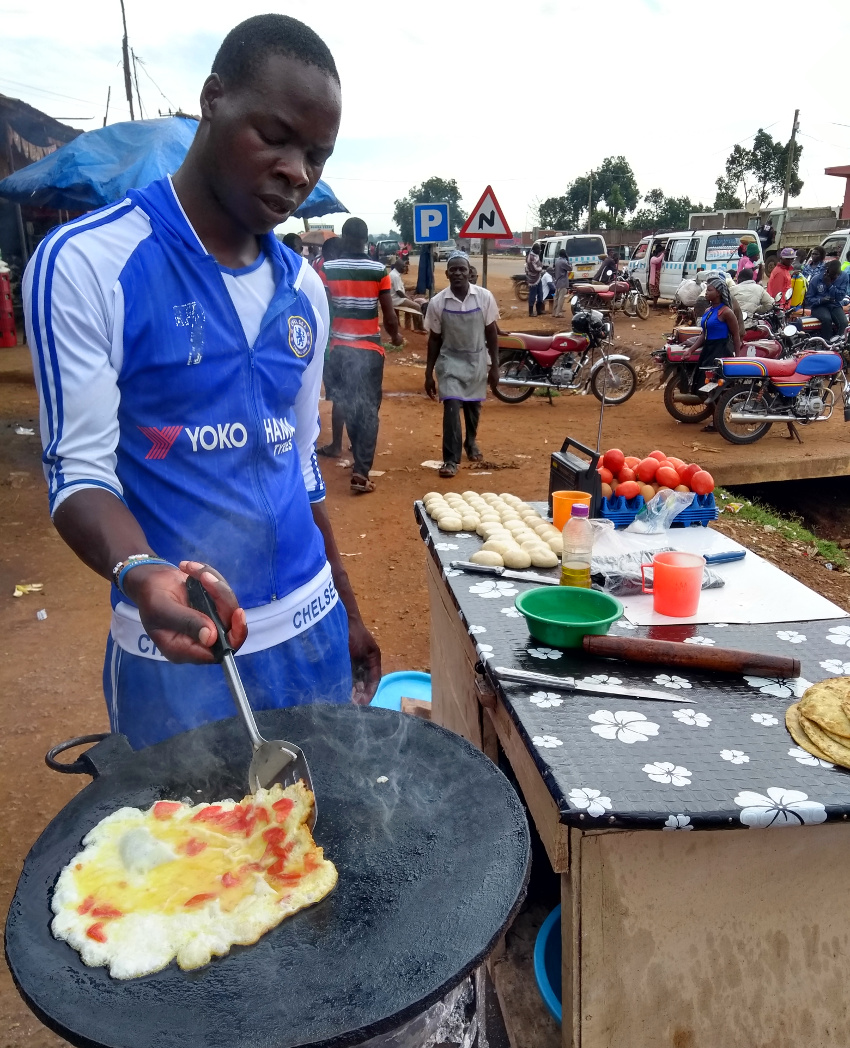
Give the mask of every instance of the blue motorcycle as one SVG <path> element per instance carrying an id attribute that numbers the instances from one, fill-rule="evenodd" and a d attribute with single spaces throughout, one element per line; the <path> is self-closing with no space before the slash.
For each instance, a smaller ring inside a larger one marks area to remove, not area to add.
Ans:
<path id="1" fill-rule="evenodd" d="M 839 395 L 843 398 L 845 422 L 850 420 L 850 384 L 844 370 L 844 359 L 836 352 L 808 352 L 786 359 L 751 357 L 722 358 L 716 363 L 722 374 L 718 384 L 731 386 L 718 397 L 713 425 L 728 442 L 738 445 L 752 444 L 762 438 L 775 422 L 787 422 L 791 435 L 801 440 L 794 423 L 804 425 L 827 420 L 832 416 L 836 401 L 834 386 L 839 386 Z"/>

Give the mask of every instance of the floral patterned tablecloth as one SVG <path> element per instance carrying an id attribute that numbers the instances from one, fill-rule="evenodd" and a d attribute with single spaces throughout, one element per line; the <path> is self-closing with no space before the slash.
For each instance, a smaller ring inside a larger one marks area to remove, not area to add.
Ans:
<path id="1" fill-rule="evenodd" d="M 534 584 L 463 573 L 450 568 L 451 561 L 468 559 L 482 544 L 476 534 L 441 532 L 417 501 L 414 513 L 430 555 L 438 562 L 460 616 L 481 655 L 491 666 L 508 666 L 587 681 L 663 689 L 681 698 L 681 704 L 560 692 L 496 680 L 499 691 L 567 824 L 579 827 L 653 828 L 674 831 L 728 828 L 790 827 L 849 819 L 850 811 L 850 771 L 814 757 L 794 743 L 783 724 L 786 708 L 815 680 L 850 674 L 850 626 L 847 619 L 759 625 L 712 624 L 636 627 L 623 618 L 613 625 L 611 633 L 795 656 L 801 660 L 803 676 L 792 680 L 698 672 L 676 673 L 657 667 L 590 658 L 585 655 L 542 646 L 529 636 L 524 619 L 514 606 L 515 595 Z"/>

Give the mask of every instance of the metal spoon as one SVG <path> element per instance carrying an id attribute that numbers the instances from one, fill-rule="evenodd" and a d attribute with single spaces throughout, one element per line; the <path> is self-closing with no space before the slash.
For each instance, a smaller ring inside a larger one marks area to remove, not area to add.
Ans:
<path id="1" fill-rule="evenodd" d="M 237 668 L 234 653 L 212 599 L 199 581 L 190 576 L 186 581 L 188 601 L 192 608 L 208 616 L 214 623 L 218 636 L 211 650 L 216 662 L 220 663 L 231 694 L 244 722 L 253 747 L 254 753 L 248 772 L 249 789 L 255 794 L 259 788 L 268 789 L 277 782 L 287 787 L 303 779 L 306 788 L 314 794 L 314 802 L 309 823 L 311 831 L 316 825 L 317 809 L 311 776 L 305 756 L 299 747 L 288 741 L 278 740 L 267 741 L 259 733 L 254 716 Z"/>

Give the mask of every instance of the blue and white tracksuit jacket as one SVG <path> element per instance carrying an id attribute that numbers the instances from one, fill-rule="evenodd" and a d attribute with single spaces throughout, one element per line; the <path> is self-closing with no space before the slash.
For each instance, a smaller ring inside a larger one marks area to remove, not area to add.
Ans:
<path id="1" fill-rule="evenodd" d="M 268 233 L 261 243 L 275 273 L 276 289 L 254 345 L 250 348 L 216 260 L 205 250 L 184 213 L 169 180 L 164 178 L 114 204 L 57 228 L 40 244 L 23 277 L 27 329 L 41 401 L 40 422 L 51 512 L 80 488 L 102 487 L 125 501 L 157 554 L 175 563 L 187 558 L 212 564 L 227 578 L 248 616 L 249 638 L 240 653 L 244 674 L 252 657 L 264 663 L 265 693 L 252 700 L 260 708 L 350 696 L 350 671 L 343 619 L 320 534 L 309 507 L 326 493 L 315 455 L 323 349 L 328 333 L 327 299 L 318 277 L 307 264 Z M 134 745 L 144 745 L 205 721 L 234 714 L 217 667 L 180 667 L 167 663 L 143 631 L 136 609 L 113 590 L 112 630 L 104 676 L 113 730 L 126 731 Z M 330 632 L 300 670 L 290 664 L 298 641 L 320 628 Z M 121 662 L 131 657 L 134 677 L 144 677 L 144 690 L 121 685 Z M 271 649 L 289 650 L 287 672 L 268 669 Z"/>

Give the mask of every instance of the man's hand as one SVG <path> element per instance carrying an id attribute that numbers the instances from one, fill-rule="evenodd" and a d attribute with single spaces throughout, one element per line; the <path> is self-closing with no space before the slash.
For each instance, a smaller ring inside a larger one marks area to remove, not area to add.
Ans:
<path id="1" fill-rule="evenodd" d="M 140 565 L 127 573 L 123 584 L 126 594 L 138 607 L 144 629 L 165 657 L 173 663 L 213 663 L 214 659 L 210 650 L 216 641 L 217 632 L 211 618 L 189 607 L 185 581 L 190 575 L 199 581 L 211 596 L 227 633 L 228 640 L 235 650 L 241 647 L 247 637 L 246 616 L 230 586 L 215 569 L 201 563 L 184 561 L 177 569 L 160 565 L 148 566 Z"/>
<path id="2" fill-rule="evenodd" d="M 500 376 L 499 369 L 499 365 L 497 361 L 491 361 L 489 368 L 489 385 L 494 392 L 499 383 Z"/>
<path id="3" fill-rule="evenodd" d="M 359 616 L 355 618 L 349 617 L 349 649 L 351 661 L 353 686 L 352 700 L 355 704 L 368 705 L 374 695 L 381 677 L 381 654 L 377 643 Z"/>
<path id="4" fill-rule="evenodd" d="M 424 387 L 426 393 L 430 399 L 435 400 L 437 393 L 437 387 L 432 373 L 426 372 Z"/>

